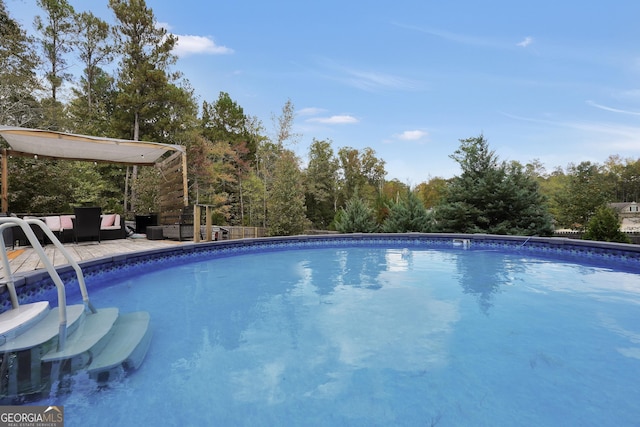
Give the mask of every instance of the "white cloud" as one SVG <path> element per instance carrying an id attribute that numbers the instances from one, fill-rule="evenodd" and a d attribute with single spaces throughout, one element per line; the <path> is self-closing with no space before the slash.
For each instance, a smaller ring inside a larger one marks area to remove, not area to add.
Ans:
<path id="1" fill-rule="evenodd" d="M 304 116 L 312 116 L 320 114 L 325 112 L 326 110 L 321 108 L 311 107 L 307 107 L 297 111 L 297 115 Z"/>
<path id="2" fill-rule="evenodd" d="M 401 133 L 402 134 L 395 135 L 396 138 L 401 140 L 408 141 L 413 141 L 421 139 L 426 136 L 428 135 L 428 133 L 424 131 L 418 130 L 409 130 Z"/>
<path id="3" fill-rule="evenodd" d="M 392 89 L 405 90 L 418 88 L 419 84 L 416 82 L 405 78 L 383 73 L 372 71 L 365 71 L 353 69 L 344 69 L 348 76 L 342 79 L 348 84 L 354 87 L 365 90 L 386 89 Z"/>
<path id="4" fill-rule="evenodd" d="M 533 38 L 528 36 L 524 39 L 524 40 L 518 43 L 517 42 L 517 46 L 525 48 L 533 43 Z"/>
<path id="5" fill-rule="evenodd" d="M 595 102 L 591 101 L 587 101 L 587 104 L 592 106 L 606 111 L 625 114 L 634 115 L 640 115 L 640 112 L 635 111 L 623 110 L 610 107 L 595 103 Z"/>
<path id="6" fill-rule="evenodd" d="M 228 54 L 233 53 L 233 50 L 224 46 L 219 46 L 209 37 L 190 35 L 177 35 L 178 39 L 174 51 L 174 53 L 180 57 L 182 57 L 193 54 Z"/>
<path id="7" fill-rule="evenodd" d="M 312 118 L 307 120 L 308 122 L 312 122 L 326 124 L 349 124 L 358 123 L 358 119 L 352 116 L 348 115 L 335 115 L 328 117 L 324 117 Z"/>

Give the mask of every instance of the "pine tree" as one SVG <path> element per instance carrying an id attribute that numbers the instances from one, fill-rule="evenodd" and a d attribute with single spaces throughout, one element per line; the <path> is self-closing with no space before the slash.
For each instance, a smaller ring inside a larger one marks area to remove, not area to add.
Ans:
<path id="1" fill-rule="evenodd" d="M 357 190 L 353 197 L 347 201 L 346 206 L 340 210 L 336 216 L 335 225 L 336 230 L 342 233 L 369 233 L 377 231 L 374 212 L 366 201 L 359 196 Z"/>
<path id="2" fill-rule="evenodd" d="M 432 231 L 431 219 L 426 209 L 416 194 L 407 188 L 407 193 L 405 197 L 401 198 L 390 206 L 389 211 L 389 215 L 383 224 L 382 229 L 384 232 L 391 233 L 417 232 L 428 232 Z"/>
<path id="3" fill-rule="evenodd" d="M 605 241 L 609 242 L 630 243 L 630 240 L 628 236 L 620 230 L 620 221 L 615 210 L 605 205 L 603 205 L 596 209 L 596 212 L 588 222 L 583 238 L 587 240 Z"/>
<path id="4" fill-rule="evenodd" d="M 9 15 L 5 6 L 4 1 L 0 0 L 0 124 L 14 126 L 36 126 L 40 120 L 39 105 L 32 93 L 40 88 L 35 71 L 39 61 L 33 47 L 33 39 L 27 35 L 18 22 Z"/>
<path id="5" fill-rule="evenodd" d="M 538 183 L 531 176 L 527 175 L 520 164 L 500 162 L 494 152 L 490 150 L 487 142 L 482 135 L 476 138 L 461 140 L 461 146 L 451 157 L 459 163 L 462 169 L 462 174 L 453 178 L 448 185 L 444 199 L 436 208 L 436 220 L 438 230 L 447 232 L 504 234 L 519 235 L 551 235 L 553 231 L 551 219 L 546 207 L 545 199 L 538 190 Z"/>

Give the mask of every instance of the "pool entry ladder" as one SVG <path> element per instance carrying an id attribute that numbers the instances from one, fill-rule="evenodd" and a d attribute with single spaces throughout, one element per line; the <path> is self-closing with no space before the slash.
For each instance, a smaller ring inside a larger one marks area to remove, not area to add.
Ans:
<path id="1" fill-rule="evenodd" d="M 96 309 L 90 301 L 81 268 L 48 227 L 38 219 L 22 219 L 14 217 L 1 217 L 0 222 L 0 254 L 4 276 L 4 284 L 11 306 L 0 313 L 0 404 L 14 403 L 68 390 L 74 374 L 83 371 L 98 385 L 105 385 L 110 379 L 120 378 L 130 370 L 138 368 L 144 359 L 151 340 L 150 317 L 147 312 L 120 314 L 117 308 Z M 57 291 L 57 307 L 51 308 L 48 301 L 20 304 L 3 235 L 4 230 L 11 227 L 20 227 L 53 281 Z M 83 304 L 67 306 L 65 286 L 31 227 L 39 227 L 75 270 Z"/>

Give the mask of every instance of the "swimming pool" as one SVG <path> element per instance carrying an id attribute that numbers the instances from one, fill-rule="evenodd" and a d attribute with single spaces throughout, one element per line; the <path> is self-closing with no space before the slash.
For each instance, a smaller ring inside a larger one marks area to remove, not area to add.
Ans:
<path id="1" fill-rule="evenodd" d="M 167 264 L 167 259 L 140 258 L 139 262 L 105 269 L 89 265 L 88 285 L 95 306 L 117 306 L 124 312 L 143 310 L 151 312 L 154 335 L 146 360 L 138 371 L 107 389 L 97 390 L 80 375 L 73 393 L 41 402 L 65 406 L 66 425 L 478 425 L 634 425 L 640 417 L 638 379 L 640 372 L 640 278 L 636 256 L 609 250 L 594 251 L 582 246 L 524 245 L 498 239 L 471 242 L 469 248 L 452 245 L 451 239 L 422 240 L 412 237 L 376 240 L 358 239 L 261 240 L 255 245 L 211 246 L 211 253 L 166 255 L 174 268 L 148 271 Z"/>

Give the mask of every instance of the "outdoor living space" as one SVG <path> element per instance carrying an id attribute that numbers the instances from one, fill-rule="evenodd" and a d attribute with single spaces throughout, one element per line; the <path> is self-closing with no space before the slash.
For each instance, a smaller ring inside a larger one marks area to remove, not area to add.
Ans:
<path id="1" fill-rule="evenodd" d="M 178 245 L 187 242 L 182 242 L 170 240 L 149 240 L 145 238 L 108 240 L 100 243 L 94 242 L 81 242 L 77 244 L 70 243 L 64 245 L 65 249 L 73 258 L 77 262 L 141 251 L 151 250 Z M 13 250 L 8 250 L 9 264 L 13 275 L 18 275 L 28 273 L 45 267 L 35 251 L 30 245 L 22 247 L 17 247 Z M 68 263 L 59 249 L 50 244 L 43 247 L 45 253 L 50 262 L 56 267 Z M 0 267 L 0 281 L 4 281 L 6 275 L 4 269 Z"/>

